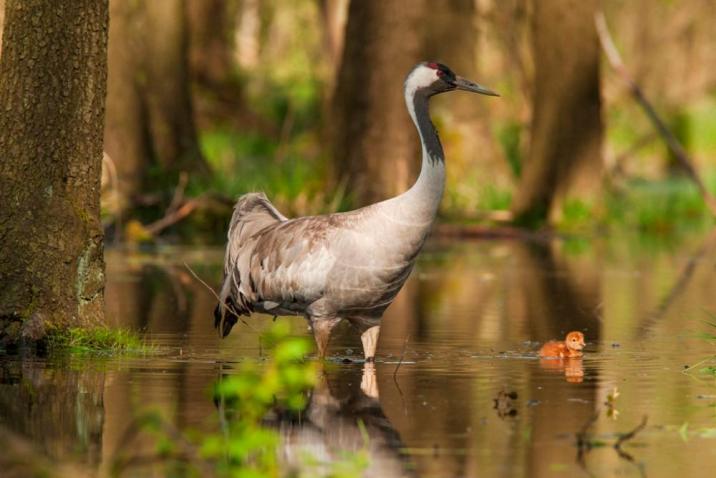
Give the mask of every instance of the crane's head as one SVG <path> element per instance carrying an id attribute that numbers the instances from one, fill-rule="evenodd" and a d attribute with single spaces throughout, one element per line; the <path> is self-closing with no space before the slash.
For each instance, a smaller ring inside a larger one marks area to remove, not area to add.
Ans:
<path id="1" fill-rule="evenodd" d="M 408 75 L 405 84 L 406 91 L 413 93 L 422 93 L 427 96 L 431 96 L 442 93 L 455 90 L 460 90 L 492 96 L 499 96 L 497 93 L 483 86 L 456 75 L 451 69 L 441 63 L 433 62 L 422 62 L 415 67 Z"/>
<path id="2" fill-rule="evenodd" d="M 579 351 L 583 349 L 585 345 L 585 339 L 583 333 L 576 331 L 568 333 L 565 339 L 565 343 L 568 349 Z"/>

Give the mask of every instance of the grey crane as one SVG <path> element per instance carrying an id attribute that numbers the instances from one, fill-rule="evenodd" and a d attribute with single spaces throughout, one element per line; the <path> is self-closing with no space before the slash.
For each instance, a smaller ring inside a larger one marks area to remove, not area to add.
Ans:
<path id="1" fill-rule="evenodd" d="M 224 279 L 214 316 L 216 327 L 225 338 L 241 315 L 259 312 L 275 315 L 304 315 L 309 321 L 321 357 L 325 356 L 332 329 L 344 318 L 360 331 L 366 362 L 374 360 L 382 315 L 404 284 L 431 229 L 443 194 L 445 177 L 444 151 L 429 115 L 429 98 L 456 89 L 498 97 L 494 91 L 456 75 L 445 64 L 424 62 L 414 66 L 404 82 L 404 95 L 408 111 L 418 131 L 422 145 L 422 164 L 419 176 L 411 188 L 398 196 L 349 212 L 288 219 L 275 208 L 263 193 L 249 193 L 238 198 L 229 227 L 224 269 Z"/>

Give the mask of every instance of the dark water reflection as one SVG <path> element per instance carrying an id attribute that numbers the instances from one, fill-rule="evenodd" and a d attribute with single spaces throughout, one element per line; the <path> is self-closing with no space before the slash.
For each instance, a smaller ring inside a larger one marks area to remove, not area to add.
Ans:
<path id="1" fill-rule="evenodd" d="M 283 438 L 282 455 L 287 465 L 304 450 L 326 459 L 365 445 L 356 419 L 362 419 L 370 438 L 371 476 L 461 477 L 466 476 L 654 476 L 697 475 L 716 468 L 716 380 L 696 367 L 686 374 L 683 367 L 714 356 L 714 345 L 695 335 L 709 329 L 710 312 L 716 312 L 716 249 L 713 238 L 695 238 L 676 248 L 652 247 L 636 242 L 525 244 L 517 242 L 431 242 L 407 286 L 386 313 L 375 370 L 364 370 L 363 364 L 340 364 L 340 359 L 361 353 L 359 341 L 347 326 L 331 342 L 336 364 L 327 370 L 300 421 L 291 416 L 273 419 Z M 110 323 L 146 331 L 168 353 L 149 359 L 86 360 L 76 356 L 57 363 L 14 356 L 0 358 L 0 445 L 8 452 L 0 454 L 0 465 L 19 476 L 28 476 L 18 459 L 32 447 L 51 460 L 71 465 L 71 476 L 105 474 L 132 418 L 148 407 L 160 409 L 166 420 L 180 428 L 215 428 L 216 410 L 207 392 L 227 364 L 261 354 L 257 334 L 271 322 L 267 318 L 253 320 L 223 341 L 212 330 L 213 296 L 189 274 L 184 261 L 215 286 L 219 279 L 222 250 L 166 250 L 151 254 L 109 251 L 107 305 Z M 575 433 L 600 409 L 617 386 L 616 420 L 602 414 L 590 431 L 600 440 L 612 444 L 616 433 L 632 430 L 646 414 L 650 424 L 623 448 L 634 458 L 628 461 L 608 446 L 591 450 L 580 465 L 576 460 Z M 584 359 L 566 362 L 537 360 L 537 342 L 559 337 L 572 329 L 584 331 L 588 344 Z M 296 334 L 307 333 L 303 319 L 292 318 Z M 135 472 L 141 475 L 158 475 L 162 469 L 149 466 Z M 139 451 L 151 445 L 142 441 L 131 444 Z M 404 349 L 403 363 L 394 373 Z"/>

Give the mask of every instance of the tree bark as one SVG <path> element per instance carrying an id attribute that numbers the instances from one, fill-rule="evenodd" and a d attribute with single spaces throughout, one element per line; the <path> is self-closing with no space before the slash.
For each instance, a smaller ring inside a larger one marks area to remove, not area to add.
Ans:
<path id="1" fill-rule="evenodd" d="M 18 325 L 7 321 L 22 320 L 23 333 L 30 338 L 40 338 L 48 326 L 82 325 L 101 320 L 103 313 L 104 264 L 102 254 L 103 236 L 99 215 L 99 198 L 107 66 L 106 62 L 108 7 L 106 0 L 7 0 L 2 58 L 0 63 L 0 229 L 0 317 L 8 330 L 17 331 Z"/>
<path id="2" fill-rule="evenodd" d="M 345 182 L 349 193 L 358 204 L 373 202 L 404 191 L 414 180 L 420 163 L 418 138 L 405 107 L 402 91 L 402 87 L 406 74 L 421 58 L 423 37 L 417 33 L 420 28 L 419 22 L 426 7 L 425 2 L 420 0 L 411 2 L 408 9 L 401 0 L 364 0 L 350 2 L 342 60 L 332 104 L 332 139 L 336 179 Z"/>
<path id="3" fill-rule="evenodd" d="M 4 0 L 0 0 L 0 56 L 2 53 L 2 36 L 4 21 L 5 2 Z"/>
<path id="4" fill-rule="evenodd" d="M 533 49 L 536 67 L 531 138 L 530 149 L 513 209 L 517 223 L 536 225 L 548 220 L 558 220 L 565 200 L 575 198 L 589 203 L 595 200 L 600 189 L 602 170 L 601 145 L 603 137 L 599 73 L 599 46 L 594 24 L 594 15 L 599 5 L 598 0 L 540 0 L 534 2 L 533 29 Z"/>
<path id="5" fill-rule="evenodd" d="M 193 116 L 193 109 L 190 92 L 188 62 L 188 35 L 184 0 L 168 0 L 144 2 L 125 0 L 111 0 L 111 20 L 109 36 L 109 76 L 107 106 L 107 123 L 105 131 L 105 150 L 117 166 L 119 185 L 119 204 L 112 208 L 122 213 L 134 206 L 136 198 L 147 179 L 147 172 L 151 163 L 158 163 L 160 170 L 164 172 L 168 183 L 173 184 L 181 171 L 208 173 L 208 166 L 200 151 Z"/>

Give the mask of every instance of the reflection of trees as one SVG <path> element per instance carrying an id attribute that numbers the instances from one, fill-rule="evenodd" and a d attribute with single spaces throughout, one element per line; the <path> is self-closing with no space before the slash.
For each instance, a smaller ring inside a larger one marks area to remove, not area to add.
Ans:
<path id="1" fill-rule="evenodd" d="M 583 330 L 588 342 L 598 341 L 600 337 L 599 309 L 601 301 L 599 273 L 593 258 L 578 259 L 559 255 L 554 244 L 516 244 L 514 249 L 519 258 L 520 270 L 516 286 L 523 302 L 530 338 L 542 341 L 563 337 L 566 331 Z M 596 370 L 587 370 L 590 379 L 581 383 L 582 376 L 585 372 L 579 359 L 578 363 L 564 364 L 564 378 L 546 371 L 540 374 L 538 367 L 533 368 L 527 383 L 529 399 L 539 400 L 539 410 L 534 413 L 530 422 L 532 434 L 536 439 L 530 441 L 527 452 L 527 468 L 530 476 L 552 476 L 554 472 L 550 467 L 553 463 L 563 462 L 565 457 L 565 444 L 558 437 L 572 434 L 593 415 L 596 402 Z M 588 402 L 585 406 L 568 406 L 568 399 L 576 396 Z M 580 375 L 577 382 L 574 374 Z"/>
<path id="2" fill-rule="evenodd" d="M 423 472 L 451 476 L 480 476 L 486 465 L 479 452 L 487 448 L 493 451 L 489 468 L 501 470 L 506 476 L 528 468 L 538 475 L 549 475 L 548 460 L 542 470 L 539 457 L 545 452 L 563 462 L 572 455 L 557 438 L 558 433 L 572 433 L 593 413 L 594 391 L 594 370 L 586 369 L 588 380 L 581 384 L 567 382 L 586 372 L 582 364 L 564 364 L 557 374 L 540 369 L 539 362 L 527 359 L 497 360 L 482 356 L 504 350 L 524 351 L 523 341 L 559 338 L 570 329 L 585 330 L 589 343 L 600 339 L 599 305 L 601 298 L 600 273 L 593 255 L 563 256 L 559 244 L 529 244 L 518 242 L 479 242 L 454 246 L 447 253 L 421 261 L 408 285 L 413 306 L 387 310 L 381 339 L 383 355 L 399 356 L 405 331 L 412 331 L 406 359 L 418 358 L 418 363 L 402 365 L 397 376 L 399 390 L 392 379 L 393 365 L 378 365 L 383 407 L 409 448 L 435 447 L 429 459 L 418 456 L 415 460 Z M 500 419 L 493 409 L 495 396 L 504 389 L 517 391 L 519 397 L 514 404 L 520 412 L 508 421 Z M 480 352 L 480 360 L 489 360 L 488 370 L 461 354 L 464 350 Z M 565 406 L 566 400 L 576 396 L 591 404 L 579 407 Z M 526 441 L 521 434 L 503 432 L 510 429 L 529 429 L 532 439 Z M 539 406 L 527 410 L 524 403 L 539 399 Z M 468 453 L 448 454 L 440 450 L 464 450 Z"/>
<path id="3" fill-rule="evenodd" d="M 32 441 L 36 449 L 54 460 L 77 461 L 95 467 L 100 461 L 104 418 L 103 395 L 105 383 L 105 373 L 92 370 L 72 370 L 69 363 L 44 366 L 33 361 L 0 363 L 0 407 L 3 425 Z"/>
<path id="4" fill-rule="evenodd" d="M 519 256 L 520 271 L 517 285 L 528 316 L 527 322 L 531 339 L 542 341 L 561 338 L 568 332 L 574 330 L 584 331 L 588 342 L 598 341 L 600 334 L 599 310 L 601 301 L 598 271 L 594 262 L 590 257 L 585 260 L 574 259 L 570 261 L 556 253 L 555 248 L 552 244 L 515 244 L 515 251 Z"/>
<path id="5" fill-rule="evenodd" d="M 117 325 L 146 331 L 153 335 L 171 334 L 172 355 L 145 364 L 146 369 L 139 373 L 109 372 L 112 379 L 107 388 L 105 404 L 108 418 L 105 428 L 103 454 L 105 465 L 113 456 L 132 418 L 144 410 L 147 405 L 160 410 L 166 420 L 178 428 L 201 426 L 206 418 L 214 412 L 207 393 L 217 375 L 214 361 L 191 360 L 198 355 L 217 350 L 219 340 L 212 327 L 211 313 L 215 303 L 214 296 L 200 284 L 191 278 L 185 268 L 171 265 L 141 265 L 127 269 L 114 261 L 108 260 L 107 305 L 108 315 Z M 137 450 L 123 450 L 130 454 L 150 443 L 138 440 L 133 445 Z"/>

